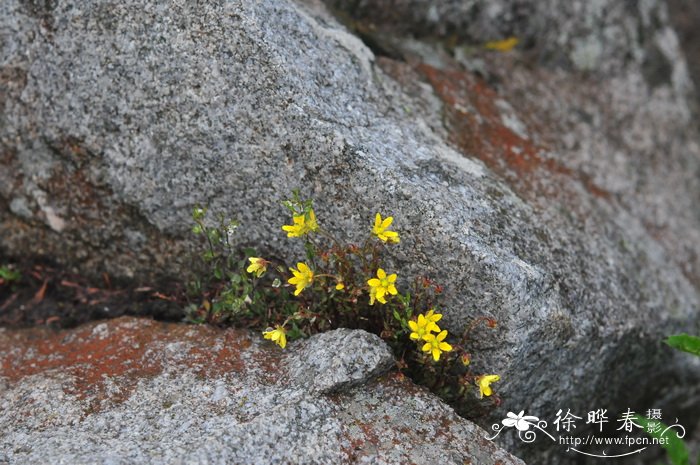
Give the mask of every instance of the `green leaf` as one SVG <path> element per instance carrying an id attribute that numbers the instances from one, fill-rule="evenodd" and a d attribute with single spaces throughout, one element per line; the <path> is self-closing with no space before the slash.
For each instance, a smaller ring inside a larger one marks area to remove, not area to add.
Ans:
<path id="1" fill-rule="evenodd" d="M 192 216 L 195 221 L 203 219 L 206 215 L 206 209 L 201 207 L 202 206 L 197 206 L 193 209 Z"/>
<path id="2" fill-rule="evenodd" d="M 680 335 L 669 336 L 665 341 L 665 343 L 672 347 L 695 355 L 700 357 L 700 338 L 686 334 L 678 334 Z"/>
<path id="3" fill-rule="evenodd" d="M 400 322 L 401 323 L 403 323 L 403 321 L 400 315 L 397 310 L 393 310 L 393 314 L 394 318 Z"/>
<path id="4" fill-rule="evenodd" d="M 316 255 L 316 251 L 314 245 L 310 242 L 307 241 L 305 244 L 305 248 L 308 260 L 312 262 L 314 258 Z"/>
<path id="5" fill-rule="evenodd" d="M 665 439 L 665 444 L 661 445 L 666 451 L 672 465 L 689 465 L 689 453 L 687 448 L 682 439 L 678 438 L 677 434 L 677 430 L 669 429 L 667 431 L 668 426 L 657 420 L 650 420 L 640 415 L 635 415 L 634 420 L 644 427 L 644 432 L 653 438 L 660 439 Z M 659 425 L 658 431 L 650 431 L 647 427 L 655 424 Z"/>
<path id="6" fill-rule="evenodd" d="M 5 266 L 0 266 L 0 278 L 1 278 L 7 281 L 15 281 L 19 279 L 20 279 L 21 275 L 20 273 Z"/>
<path id="7" fill-rule="evenodd" d="M 216 267 L 214 271 L 214 275 L 217 279 L 221 280 L 223 277 L 223 273 L 220 267 Z"/>
<path id="8" fill-rule="evenodd" d="M 294 202 L 293 204 L 293 202 L 289 200 L 286 200 L 282 202 L 282 205 L 290 211 L 290 213 L 295 214 Z"/>
<path id="9" fill-rule="evenodd" d="M 207 231 L 208 236 L 211 241 L 215 243 L 219 241 L 221 237 L 219 230 L 215 229 L 211 229 Z"/>

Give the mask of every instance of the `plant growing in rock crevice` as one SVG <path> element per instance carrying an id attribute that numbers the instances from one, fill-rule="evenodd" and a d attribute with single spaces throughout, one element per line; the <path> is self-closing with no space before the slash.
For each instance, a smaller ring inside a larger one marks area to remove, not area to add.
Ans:
<path id="1" fill-rule="evenodd" d="M 198 206 L 193 212 L 193 232 L 203 238 L 206 248 L 201 254 L 206 271 L 190 282 L 190 295 L 202 298 L 188 308 L 189 321 L 236 325 L 261 329 L 264 337 L 284 348 L 289 341 L 339 327 L 360 328 L 377 334 L 391 346 L 397 356 L 399 369 L 455 404 L 466 398 L 492 396 L 491 384 L 500 380 L 497 375 L 475 375 L 471 370 L 471 356 L 468 351 L 470 332 L 479 324 L 495 327 L 496 321 L 485 317 L 479 318 L 456 339 L 441 327 L 440 298 L 443 288 L 427 277 L 416 277 L 405 287 L 394 270 L 386 270 L 381 257 L 400 243 L 400 233 L 392 229 L 394 218 L 377 212 L 368 228 L 368 235 L 361 244 L 343 244 L 319 224 L 311 200 L 302 200 L 297 191 L 283 203 L 291 215 L 291 222 L 281 228 L 290 239 L 303 241 L 305 257 L 290 267 L 271 258 L 260 257 L 252 248 L 238 251 L 232 246 L 232 237 L 238 229 L 238 223 L 219 216 L 214 224 L 207 221 L 207 210 Z"/>
<path id="2" fill-rule="evenodd" d="M 685 429 L 682 430 L 682 434 L 658 420 L 646 418 L 640 415 L 637 415 L 633 418 L 642 425 L 648 435 L 659 440 L 666 451 L 669 462 L 673 465 L 691 465 L 690 452 L 686 444 L 683 440 L 685 433 Z M 689 335 L 684 333 L 668 337 L 664 342 L 675 349 L 700 357 L 700 337 Z M 700 464 L 700 454 L 698 454 L 697 459 L 694 463 Z"/>

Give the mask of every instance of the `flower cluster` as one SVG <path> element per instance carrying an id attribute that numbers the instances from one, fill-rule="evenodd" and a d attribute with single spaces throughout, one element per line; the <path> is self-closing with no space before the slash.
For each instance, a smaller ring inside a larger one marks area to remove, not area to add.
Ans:
<path id="1" fill-rule="evenodd" d="M 304 206 L 299 199 L 288 202 L 288 206 L 293 213 L 292 218 L 292 224 L 282 226 L 282 230 L 286 232 L 289 238 L 299 238 L 318 232 L 323 232 L 318 224 L 314 210 L 308 206 Z M 367 290 L 370 306 L 378 302 L 386 305 L 388 296 L 394 296 L 399 293 L 396 287 L 397 273 L 388 274 L 381 268 L 377 268 L 376 276 L 367 280 Z M 298 262 L 296 268 L 288 268 L 292 275 L 287 282 L 291 285 L 295 286 L 294 295 L 299 296 L 304 289 L 312 286 L 315 277 L 331 278 L 335 280 L 335 291 L 341 291 L 345 289 L 345 283 L 342 275 L 317 275 L 307 262 Z M 394 219 L 390 216 L 383 219 L 380 213 L 376 213 L 374 222 L 370 233 L 384 243 L 400 243 L 399 233 L 389 229 Z M 265 273 L 270 262 L 260 257 L 250 257 L 246 271 L 259 278 Z M 273 330 L 269 330 L 263 333 L 266 339 L 271 339 L 283 347 L 286 342 L 284 335 L 284 324 Z M 437 347 L 446 347 L 445 343 L 440 339 Z"/>
<path id="2" fill-rule="evenodd" d="M 489 374 L 478 376 L 472 375 L 471 356 L 466 350 L 470 330 L 482 321 L 492 328 L 497 323 L 491 317 L 479 317 L 457 339 L 439 326 L 443 315 L 437 311 L 443 288 L 427 277 L 417 277 L 407 286 L 383 261 L 384 253 L 400 242 L 400 233 L 392 229 L 394 218 L 374 211 L 373 221 L 368 221 L 365 238 L 360 243 L 342 243 L 318 222 L 311 200 L 302 200 L 295 191 L 292 198 L 283 203 L 290 213 L 291 221 L 281 227 L 288 237 L 302 241 L 306 257 L 295 261 L 296 265 L 291 267 L 271 259 L 260 257 L 253 249 L 235 250 L 231 246 L 238 223 L 219 216 L 219 226 L 212 227 L 205 208 L 195 208 L 193 233 L 205 237 L 208 250 L 201 255 L 211 271 L 212 278 L 197 279 L 192 286 L 198 292 L 202 303 L 191 303 L 191 321 L 209 321 L 216 324 L 227 322 L 266 329 L 262 332 L 263 337 L 284 349 L 289 341 L 339 327 L 360 328 L 377 334 L 391 346 L 397 357 L 397 366 L 417 382 L 439 393 L 449 402 L 460 405 L 468 392 L 481 398 L 493 396 L 492 384 L 500 379 L 499 375 Z"/>
<path id="3" fill-rule="evenodd" d="M 311 208 L 308 212 L 299 214 L 293 216 L 293 225 L 286 225 L 282 226 L 282 229 L 287 232 L 288 238 L 301 237 L 316 231 L 319 229 L 314 211 Z"/>
<path id="4" fill-rule="evenodd" d="M 434 309 L 430 309 L 426 314 L 419 314 L 417 319 L 409 321 L 408 324 L 411 331 L 410 339 L 419 343 L 423 343 L 421 350 L 432 355 L 434 361 L 439 361 L 440 357 L 442 353 L 452 351 L 452 346 L 446 342 L 444 342 L 448 334 L 447 330 L 441 330 L 437 324 L 443 315 L 439 313 L 435 313 Z"/>

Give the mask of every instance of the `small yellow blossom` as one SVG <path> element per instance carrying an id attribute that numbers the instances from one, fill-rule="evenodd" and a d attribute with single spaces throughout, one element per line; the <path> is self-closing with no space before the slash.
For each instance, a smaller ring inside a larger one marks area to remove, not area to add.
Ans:
<path id="1" fill-rule="evenodd" d="M 490 386 L 491 383 L 496 382 L 500 380 L 500 375 L 484 375 L 476 378 L 476 383 L 479 387 L 480 393 L 480 398 L 491 396 L 493 392 Z"/>
<path id="2" fill-rule="evenodd" d="M 345 287 L 343 282 L 341 281 L 340 281 L 336 284 L 335 289 L 338 290 L 343 290 Z"/>
<path id="3" fill-rule="evenodd" d="M 470 364 L 471 360 L 471 356 L 468 354 L 462 354 L 461 357 L 461 361 L 464 367 L 471 365 Z"/>
<path id="4" fill-rule="evenodd" d="M 387 275 L 383 269 L 379 268 L 377 271 L 377 278 L 373 278 L 367 281 L 367 282 L 370 287 L 369 291 L 370 293 L 370 305 L 374 304 L 375 299 L 383 304 L 387 303 L 385 297 L 387 294 L 396 295 L 398 292 L 395 286 L 395 282 L 397 278 L 397 274 Z"/>
<path id="5" fill-rule="evenodd" d="M 303 262 L 299 262 L 297 265 L 297 269 L 289 268 L 293 275 L 294 276 L 287 281 L 296 286 L 296 290 L 295 290 L 293 295 L 298 296 L 304 288 L 308 287 L 312 282 L 314 275 L 313 271 Z"/>
<path id="6" fill-rule="evenodd" d="M 431 353 L 434 361 L 439 361 L 440 356 L 442 352 L 448 352 L 452 350 L 452 346 L 444 341 L 447 335 L 447 330 L 442 330 L 438 335 L 432 334 L 426 335 L 423 339 L 427 342 L 422 346 L 422 351 L 427 353 Z"/>
<path id="7" fill-rule="evenodd" d="M 308 214 L 294 215 L 293 218 L 293 225 L 286 225 L 282 226 L 282 229 L 287 232 L 288 237 L 300 237 L 302 236 L 318 230 L 318 226 L 315 215 L 314 210 L 309 210 Z"/>
<path id="8" fill-rule="evenodd" d="M 503 52 L 507 52 L 513 49 L 519 43 L 519 39 L 515 37 L 512 37 L 502 40 L 488 42 L 483 46 L 487 49 Z"/>
<path id="9" fill-rule="evenodd" d="M 263 258 L 257 257 L 249 257 L 250 264 L 246 270 L 249 273 L 255 274 L 259 278 L 266 272 L 269 262 Z"/>
<path id="10" fill-rule="evenodd" d="M 431 309 L 425 314 L 425 318 L 429 321 L 435 324 L 441 319 L 443 315 L 439 313 L 435 313 L 435 309 Z M 439 330 L 435 330 L 438 331 L 439 333 Z"/>
<path id="11" fill-rule="evenodd" d="M 411 330 L 410 339 L 416 341 L 425 340 L 426 336 L 430 334 L 433 331 L 440 332 L 440 328 L 432 321 L 430 321 L 424 314 L 419 314 L 416 321 L 412 320 L 408 321 L 408 324 Z"/>
<path id="12" fill-rule="evenodd" d="M 379 239 L 385 242 L 399 243 L 400 241 L 398 232 L 393 231 L 389 231 L 388 229 L 393 221 L 393 217 L 388 217 L 383 220 L 381 216 L 378 212 L 375 217 L 374 225 L 372 230 L 372 234 L 376 235 Z"/>
<path id="13" fill-rule="evenodd" d="M 275 329 L 269 329 L 263 332 L 263 335 L 265 339 L 271 340 L 284 349 L 286 345 L 286 330 L 281 326 L 277 325 Z"/>

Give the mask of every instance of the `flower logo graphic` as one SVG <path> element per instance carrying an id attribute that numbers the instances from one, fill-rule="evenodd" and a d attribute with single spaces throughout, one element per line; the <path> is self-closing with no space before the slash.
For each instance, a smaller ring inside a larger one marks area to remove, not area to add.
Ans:
<path id="1" fill-rule="evenodd" d="M 547 422 L 536 417 L 524 415 L 524 409 L 517 414 L 508 411 L 506 418 L 501 421 L 501 424 L 496 423 L 492 425 L 492 430 L 496 433 L 491 437 L 485 437 L 489 440 L 495 439 L 503 429 L 515 427 L 518 432 L 518 436 L 523 442 L 530 443 L 534 441 L 537 436 L 537 432 L 529 428 L 532 427 L 548 436 L 552 441 L 556 441 L 554 437 L 545 430 L 547 426 Z"/>
<path id="2" fill-rule="evenodd" d="M 502 424 L 506 427 L 515 427 L 519 431 L 527 431 L 531 425 L 535 425 L 539 422 L 539 418 L 534 416 L 524 416 L 524 410 L 518 413 L 517 415 L 512 412 L 507 412 L 507 418 L 502 420 Z"/>

